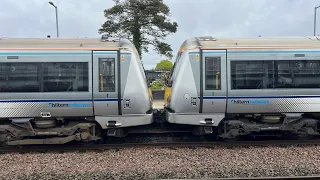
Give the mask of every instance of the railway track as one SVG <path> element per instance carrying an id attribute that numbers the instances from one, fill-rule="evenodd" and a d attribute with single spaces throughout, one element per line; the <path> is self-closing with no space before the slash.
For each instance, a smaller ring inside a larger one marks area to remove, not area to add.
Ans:
<path id="1" fill-rule="evenodd" d="M 305 141 L 295 140 L 286 141 L 280 140 L 253 141 L 246 141 L 228 142 L 216 141 L 194 142 L 165 142 L 131 143 L 107 144 L 79 144 L 57 145 L 43 145 L 21 146 L 12 146 L 0 147 L 0 153 L 12 153 L 17 152 L 15 153 L 38 152 L 59 152 L 82 151 L 101 151 L 111 149 L 136 148 L 196 148 L 205 147 L 209 148 L 218 147 L 230 147 L 228 148 L 236 147 L 240 147 L 269 146 L 282 146 L 297 145 L 295 146 L 302 145 L 320 145 L 320 140 L 318 139 L 316 140 L 309 140 Z"/>
<path id="2" fill-rule="evenodd" d="M 194 180 L 254 180 L 252 179 L 257 180 L 294 180 L 298 179 L 307 180 L 318 180 L 320 179 L 320 175 L 316 176 L 297 176 L 281 177 L 258 177 L 242 178 L 217 178 L 201 179 L 191 179 Z M 175 180 L 173 179 L 168 179 L 171 180 Z"/>

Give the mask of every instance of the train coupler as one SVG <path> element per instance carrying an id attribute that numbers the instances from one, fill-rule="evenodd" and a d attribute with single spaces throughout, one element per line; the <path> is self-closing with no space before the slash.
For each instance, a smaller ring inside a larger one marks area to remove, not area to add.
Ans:
<path id="1" fill-rule="evenodd" d="M 153 113 L 153 121 L 156 123 L 164 123 L 166 120 L 166 114 L 164 110 L 163 109 L 159 110 L 158 109 L 154 109 L 152 113 Z"/>

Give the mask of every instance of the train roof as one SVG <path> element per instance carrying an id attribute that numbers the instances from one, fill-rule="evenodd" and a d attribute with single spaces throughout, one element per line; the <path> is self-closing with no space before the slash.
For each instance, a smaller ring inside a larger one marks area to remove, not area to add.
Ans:
<path id="1" fill-rule="evenodd" d="M 130 43 L 128 40 L 120 38 L 117 39 L 103 38 L 51 38 L 0 38 L 0 49 L 71 49 L 78 50 L 76 49 L 83 50 L 118 50 L 121 46 L 121 41 L 125 41 L 125 43 Z"/>
<path id="2" fill-rule="evenodd" d="M 227 47 L 230 48 L 249 48 L 268 47 L 270 48 L 275 47 L 309 47 L 320 48 L 320 36 L 316 36 L 296 37 L 264 37 L 242 38 L 217 38 L 210 36 L 206 37 L 195 37 L 198 46 L 199 46 L 203 49 L 210 49 Z"/>

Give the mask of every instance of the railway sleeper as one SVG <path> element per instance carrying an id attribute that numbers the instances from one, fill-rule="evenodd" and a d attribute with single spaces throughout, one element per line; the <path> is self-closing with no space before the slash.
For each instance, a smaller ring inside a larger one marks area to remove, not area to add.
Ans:
<path id="1" fill-rule="evenodd" d="M 36 128 L 35 130 L 29 120 L 21 123 L 15 123 L 0 125 L 0 143 L 7 145 L 21 145 L 44 144 L 64 144 L 74 140 L 77 141 L 82 141 L 86 142 L 99 140 L 101 138 L 97 136 L 96 129 L 96 123 L 76 122 L 71 122 L 67 125 L 58 126 L 53 128 L 42 129 Z"/>
<path id="2" fill-rule="evenodd" d="M 220 137 L 227 140 L 230 139 L 236 139 L 240 137 L 240 136 L 249 135 L 253 133 L 256 133 L 268 131 L 272 131 L 289 132 L 295 136 L 299 139 L 307 139 L 311 137 L 316 135 L 320 135 L 317 128 L 318 120 L 303 117 L 293 120 L 284 120 L 283 123 L 271 124 L 251 122 L 246 119 L 232 120 L 228 120 L 224 121 L 220 129 L 220 133 L 217 135 Z"/>

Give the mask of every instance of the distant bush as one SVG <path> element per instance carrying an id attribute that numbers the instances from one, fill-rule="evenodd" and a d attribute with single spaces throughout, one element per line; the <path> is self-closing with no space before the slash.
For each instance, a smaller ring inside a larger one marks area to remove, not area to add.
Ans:
<path id="1" fill-rule="evenodd" d="M 164 85 L 164 82 L 161 80 L 157 80 L 152 82 L 152 87 L 151 85 L 152 90 L 159 90 L 163 89 Z"/>
<path id="2" fill-rule="evenodd" d="M 162 60 L 156 64 L 155 70 L 163 70 L 161 71 L 165 70 L 170 71 L 173 67 L 173 63 L 171 61 L 167 60 Z"/>

